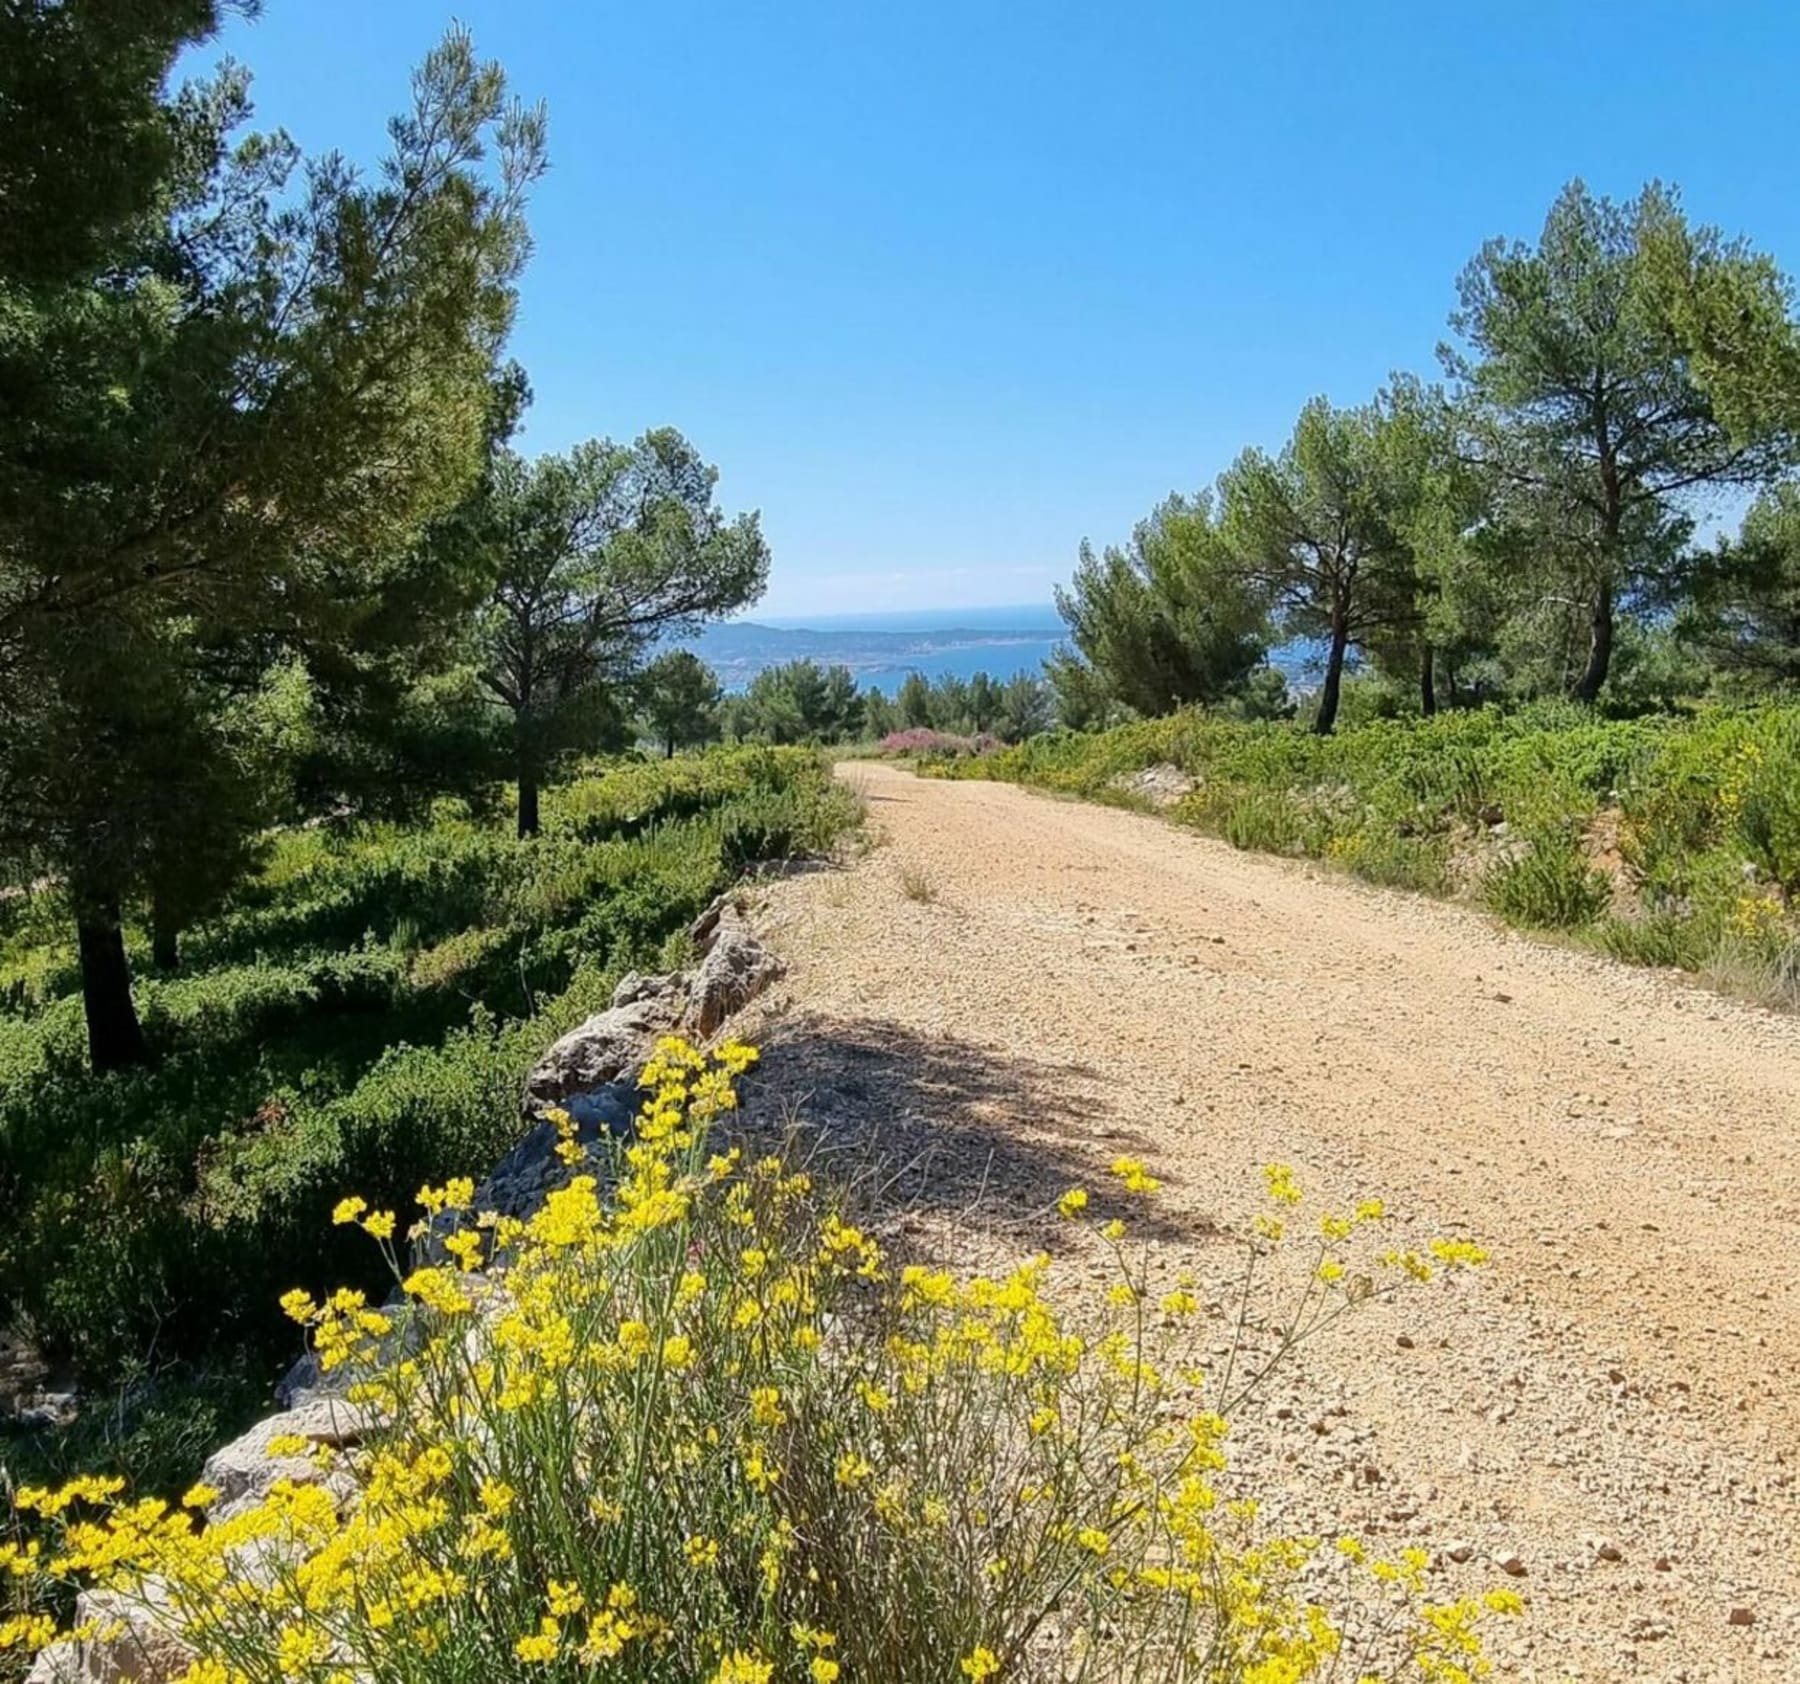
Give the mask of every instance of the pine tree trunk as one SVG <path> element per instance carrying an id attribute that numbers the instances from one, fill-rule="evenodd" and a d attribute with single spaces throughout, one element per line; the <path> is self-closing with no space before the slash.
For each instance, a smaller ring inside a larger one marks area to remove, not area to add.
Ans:
<path id="1" fill-rule="evenodd" d="M 1334 616 L 1326 672 L 1313 727 L 1315 734 L 1326 735 L 1332 733 L 1339 708 L 1342 677 L 1348 647 L 1348 626 L 1344 616 Z"/>
<path id="2" fill-rule="evenodd" d="M 134 1003 L 117 902 L 101 901 L 85 905 L 78 919 L 78 950 L 91 1065 L 96 1074 L 136 1067 L 148 1062 L 148 1051 Z"/>
<path id="3" fill-rule="evenodd" d="M 1437 700 L 1435 687 L 1434 650 L 1427 642 L 1423 648 L 1420 673 L 1420 691 L 1422 714 L 1426 717 L 1433 717 L 1437 711 Z"/>
<path id="4" fill-rule="evenodd" d="M 1603 579 L 1597 589 L 1593 604 L 1590 625 L 1590 649 L 1585 667 L 1572 692 L 1573 699 L 1590 704 L 1596 700 L 1608 676 L 1614 636 L 1614 616 L 1613 593 L 1610 579 Z"/>
<path id="5" fill-rule="evenodd" d="M 518 775 L 518 812 L 517 833 L 520 838 L 535 837 L 539 832 L 539 792 L 535 772 L 522 767 Z"/>
<path id="6" fill-rule="evenodd" d="M 676 750 L 676 743 L 674 735 L 670 734 L 666 740 L 666 751 L 665 758 L 671 760 L 674 758 Z"/>
<path id="7" fill-rule="evenodd" d="M 162 973 L 173 973 L 180 968 L 179 936 L 180 926 L 165 898 L 153 890 L 151 912 L 152 958 L 155 969 Z"/>

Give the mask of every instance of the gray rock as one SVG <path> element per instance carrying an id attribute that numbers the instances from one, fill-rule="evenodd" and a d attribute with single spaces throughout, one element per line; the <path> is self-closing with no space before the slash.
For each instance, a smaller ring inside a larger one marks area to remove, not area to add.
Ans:
<path id="1" fill-rule="evenodd" d="M 296 1484 L 334 1483 L 334 1475 L 320 1470 L 307 1456 L 271 1456 L 268 1447 L 274 1439 L 297 1435 L 312 1444 L 343 1448 L 359 1444 L 372 1423 L 369 1412 L 338 1398 L 319 1398 L 265 1419 L 236 1440 L 214 1453 L 203 1466 L 202 1482 L 215 1488 L 221 1495 L 209 1512 L 210 1521 L 226 1520 L 257 1505 L 278 1480 L 286 1479 Z"/>
<path id="2" fill-rule="evenodd" d="M 689 939 L 696 949 L 703 951 L 708 947 L 719 922 L 726 909 L 739 910 L 735 893 L 727 890 L 715 898 L 690 926 L 688 932 Z"/>
<path id="3" fill-rule="evenodd" d="M 641 999 L 597 1013 L 556 1041 L 529 1073 L 525 1086 L 525 1108 L 528 1113 L 634 1073 L 648 1055 L 656 1039 L 673 1028 L 678 1014 L 673 998 L 659 995 Z"/>
<path id="4" fill-rule="evenodd" d="M 705 937 L 709 945 L 691 982 L 683 1028 L 702 1039 L 712 1036 L 731 1015 L 762 993 L 783 972 L 780 962 L 762 943 L 735 904 L 726 902 L 705 914 L 696 929 L 710 920 Z"/>
<path id="5" fill-rule="evenodd" d="M 616 1009 L 649 1000 L 673 1001 L 683 992 L 686 978 L 680 973 L 646 976 L 634 971 L 623 976 L 616 986 L 611 1001 L 612 1007 Z"/>
<path id="6" fill-rule="evenodd" d="M 565 1183 L 573 1172 L 555 1153 L 560 1137 L 553 1124 L 540 1119 L 528 1134 L 500 1161 L 474 1194 L 474 1209 L 527 1219 L 537 1210 L 550 1190 Z M 627 1139 L 634 1127 L 641 1097 L 633 1080 L 619 1080 L 556 1100 L 575 1123 L 574 1140 L 590 1149 L 606 1139 Z"/>
<path id="7" fill-rule="evenodd" d="M 176 1620 L 164 1593 L 153 1582 L 143 1586 L 142 1601 L 101 1590 L 84 1591 L 77 1600 L 76 1623 L 98 1622 L 102 1635 L 79 1642 L 59 1642 L 40 1651 L 26 1684 L 163 1684 L 182 1675 L 196 1659 L 196 1652 L 175 1634 Z"/>
<path id="8" fill-rule="evenodd" d="M 1114 787 L 1148 802 L 1159 809 L 1171 807 L 1192 793 L 1197 787 L 1196 780 L 1181 768 L 1171 763 L 1163 762 L 1144 768 L 1134 773 L 1120 775 L 1112 781 Z"/>
<path id="9" fill-rule="evenodd" d="M 27 1684 L 165 1684 L 185 1673 L 197 1655 L 180 1634 L 181 1621 L 162 1582 L 149 1578 L 130 1597 L 105 1590 L 84 1591 L 77 1601 L 77 1624 L 96 1623 L 99 1635 L 79 1642 L 59 1642 L 40 1652 Z M 322 1469 L 306 1456 L 271 1456 L 268 1446 L 279 1437 L 296 1436 L 316 1445 L 347 1448 L 360 1442 L 373 1422 L 369 1412 L 340 1400 L 322 1398 L 266 1419 L 207 1459 L 201 1478 L 221 1494 L 208 1512 L 209 1523 L 227 1521 L 262 1502 L 277 1481 L 324 1485 L 344 1507 L 356 1499 L 355 1481 L 346 1469 Z M 239 1562 L 240 1571 L 257 1578 L 257 1561 L 248 1555 Z M 273 1563 L 265 1563 L 261 1578 L 272 1577 Z"/>

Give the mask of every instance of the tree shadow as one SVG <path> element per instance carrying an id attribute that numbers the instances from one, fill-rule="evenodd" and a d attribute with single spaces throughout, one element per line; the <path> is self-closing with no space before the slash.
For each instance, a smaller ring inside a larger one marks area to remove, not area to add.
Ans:
<path id="1" fill-rule="evenodd" d="M 1179 1167 L 1148 1161 L 1156 1146 L 1140 1128 L 1122 1119 L 1115 1094 L 1093 1066 L 1010 1054 L 949 1034 L 923 1035 L 886 1020 L 841 1018 L 802 1013 L 774 1019 L 760 1039 L 761 1059 L 744 1095 L 744 1125 L 755 1134 L 797 1133 L 801 1149 L 854 1186 L 883 1215 L 911 1212 L 967 1222 L 990 1232 L 1028 1235 L 1034 1248 L 1059 1247 L 1055 1202 L 1072 1186 L 1088 1190 L 1087 1217 L 1101 1222 L 1120 1216 L 1139 1238 L 1194 1241 L 1220 1233 L 1206 1218 L 1170 1220 L 1158 1203 L 1126 1196 L 1108 1168 L 1119 1156 L 1145 1158 L 1154 1174 L 1173 1180 Z"/>

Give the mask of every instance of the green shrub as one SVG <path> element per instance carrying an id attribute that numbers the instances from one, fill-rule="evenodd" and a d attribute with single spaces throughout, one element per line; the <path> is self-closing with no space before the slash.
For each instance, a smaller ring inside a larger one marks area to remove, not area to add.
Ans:
<path id="1" fill-rule="evenodd" d="M 1207 809 L 1217 820 L 1221 833 L 1234 848 L 1282 853 L 1303 852 L 1307 825 L 1304 810 L 1296 799 L 1285 792 L 1251 788 L 1237 788 L 1217 798 Z"/>
<path id="2" fill-rule="evenodd" d="M 1733 820 L 1736 833 L 1752 862 L 1787 894 L 1800 893 L 1800 715 L 1771 711 L 1760 719 L 1758 732 L 1741 748 L 1737 763 L 1728 773 L 1719 799 Z"/>
<path id="3" fill-rule="evenodd" d="M 1384 829 L 1360 830 L 1332 839 L 1325 849 L 1325 858 L 1362 879 L 1381 886 L 1406 889 L 1432 895 L 1443 895 L 1450 886 L 1446 846 L 1441 838 L 1423 838 L 1404 835 Z"/>
<path id="4" fill-rule="evenodd" d="M 217 916 L 187 933 L 181 974 L 140 980 L 137 997 L 158 1062 L 144 1071 L 98 1079 L 87 1073 L 77 979 L 60 957 L 61 929 L 30 896 L 0 902 L 0 940 L 12 975 L 33 981 L 0 993 L 0 1286 L 0 1323 L 23 1322 L 46 1351 L 98 1385 L 132 1374 L 144 1355 L 220 1364 L 237 1357 L 267 1378 L 287 1340 L 265 1306 L 293 1283 L 367 1268 L 368 1258 L 318 1243 L 322 1215 L 347 1183 L 398 1201 L 427 1179 L 497 1157 L 515 1135 L 521 1078 L 548 1041 L 603 1004 L 618 971 L 664 964 L 697 914 L 748 862 L 826 845 L 854 816 L 849 796 L 810 752 L 760 749 L 592 769 L 544 796 L 544 835 L 531 842 L 473 824 L 461 803 L 439 803 L 429 823 L 309 829 L 276 838 L 263 871 Z"/>
<path id="5" fill-rule="evenodd" d="M 1488 906 L 1506 921 L 1526 928 L 1571 929 L 1591 924 L 1606 907 L 1610 895 L 1606 879 L 1592 867 L 1578 841 L 1565 830 L 1545 830 L 1530 838 L 1528 850 L 1490 870 L 1482 883 L 1482 894 Z"/>
<path id="6" fill-rule="evenodd" d="M 1611 917 L 1599 922 L 1594 936 L 1604 952 L 1627 962 L 1647 966 L 1699 970 L 1717 945 L 1717 931 L 1691 918 L 1664 912 L 1629 918 Z"/>

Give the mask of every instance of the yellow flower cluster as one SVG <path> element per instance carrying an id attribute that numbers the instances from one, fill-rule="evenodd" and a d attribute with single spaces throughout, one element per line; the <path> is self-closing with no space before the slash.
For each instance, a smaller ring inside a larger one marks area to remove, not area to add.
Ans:
<path id="1" fill-rule="evenodd" d="M 571 1175 L 527 1221 L 472 1212 L 468 1180 L 420 1190 L 417 1234 L 450 1260 L 409 1266 L 392 1248 L 393 1216 L 350 1197 L 333 1215 L 372 1234 L 405 1290 L 408 1339 L 354 1290 L 283 1300 L 327 1366 L 357 1365 L 351 1395 L 379 1424 L 354 1451 L 277 1440 L 270 1454 L 304 1459 L 257 1504 L 205 1524 L 216 1494 L 197 1487 L 182 1506 L 127 1499 L 115 1480 L 20 1492 L 17 1505 L 57 1531 L 54 1555 L 8 1545 L 7 1573 L 99 1584 L 160 1609 L 201 1657 L 183 1684 L 318 1684 L 393 1673 L 427 1684 L 530 1674 L 740 1684 L 940 1680 L 947 1655 L 973 1683 L 1105 1668 L 1107 1647 L 1166 1678 L 1280 1684 L 1331 1675 L 1347 1650 L 1342 1624 L 1297 1588 L 1317 1541 L 1261 1535 L 1255 1505 L 1230 1489 L 1225 1445 L 1236 1377 L 1203 1375 L 1186 1353 L 1204 1330 L 1193 1279 L 1154 1283 L 1117 1219 L 1094 1229 L 1120 1265 L 1113 1293 L 1070 1319 L 1049 1294 L 1046 1256 L 989 1277 L 890 1261 L 785 1158 L 710 1147 L 755 1052 L 732 1044 L 710 1055 L 669 1039 L 646 1068 L 644 1106 L 631 1142 L 584 1149 L 567 1117 L 553 1118 Z M 1444 1681 L 1480 1675 L 1478 1623 L 1512 1605 L 1429 1601 L 1422 1557 L 1375 1562 L 1345 1554 L 1376 1599 L 1408 1598 L 1397 1651 L 1415 1675 Z M 1288 1325 L 1292 1340 L 1364 1298 L 1338 1271 L 1318 1273 Z M 1467 1241 L 1393 1255 L 1395 1282 L 1482 1260 Z M 1320 1222 L 1323 1244 L 1346 1243 L 1384 1212 L 1371 1201 Z M 37 1649 L 56 1629 L 34 1611 L 0 1626 L 0 1648 Z M 1127 1195 L 1151 1197 L 1161 1184 L 1139 1160 L 1119 1158 L 1111 1172 Z M 1268 1189 L 1276 1210 L 1302 1201 L 1290 1170 L 1272 1165 Z M 1079 1223 L 1089 1200 L 1074 1188 L 1058 1208 Z"/>
<path id="2" fill-rule="evenodd" d="M 1782 901 L 1771 894 L 1740 895 L 1734 905 L 1731 923 L 1734 933 L 1753 941 L 1760 941 L 1773 934 L 1786 933 L 1789 913 Z"/>
<path id="3" fill-rule="evenodd" d="M 1743 811 L 1748 794 L 1761 772 L 1766 758 L 1762 745 L 1753 740 L 1747 740 L 1729 757 L 1718 791 L 1718 804 L 1727 821 L 1735 823 Z"/>

